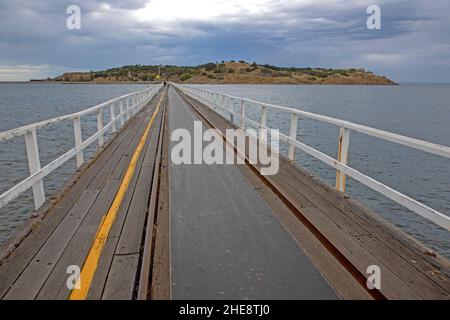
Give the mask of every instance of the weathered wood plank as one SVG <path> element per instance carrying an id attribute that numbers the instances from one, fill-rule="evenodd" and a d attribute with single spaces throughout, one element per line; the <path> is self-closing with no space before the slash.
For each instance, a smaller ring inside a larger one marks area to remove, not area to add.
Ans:
<path id="1" fill-rule="evenodd" d="M 115 221 L 108 236 L 108 239 L 103 249 L 97 269 L 92 282 L 91 289 L 89 290 L 88 299 L 93 300 L 99 300 L 102 294 L 111 264 L 117 245 L 124 222 L 128 213 L 129 204 L 131 201 L 138 178 L 139 174 L 133 176 L 133 177 L 124 199 L 121 205 Z M 141 163 L 141 159 L 138 164 L 138 167 Z"/>
<path id="2" fill-rule="evenodd" d="M 155 215 L 157 210 L 157 204 L 159 191 L 161 162 L 162 145 L 164 138 L 164 128 L 166 123 L 165 121 L 167 114 L 167 96 L 165 99 L 162 113 L 161 126 L 159 134 L 158 144 L 153 166 L 153 175 L 151 185 L 151 190 L 146 217 L 144 224 L 144 232 L 141 253 L 139 273 L 138 278 L 136 299 L 141 300 L 146 300 L 150 298 L 149 292 L 149 288 L 151 284 L 151 271 L 153 252 L 153 248 Z M 145 162 L 145 165 L 151 166 L 150 163 Z"/>
<path id="3" fill-rule="evenodd" d="M 117 234 L 118 242 L 114 252 L 115 257 L 136 254 L 141 255 L 144 233 L 145 222 L 148 211 L 148 207 L 151 190 L 154 168 L 155 157 L 157 156 L 157 148 L 159 140 L 160 131 L 162 116 L 162 111 L 159 112 L 152 126 L 145 151 L 141 158 L 140 167 L 140 173 L 136 175 L 137 179 L 134 190 L 130 193 L 131 197 L 127 207 L 127 213 L 120 234 Z M 111 291 L 122 286 L 122 278 L 119 274 L 120 268 L 128 268 L 122 271 L 135 274 L 129 277 L 136 280 L 138 276 L 138 265 L 132 270 L 122 264 L 116 264 L 116 273 L 111 273 L 104 275 L 106 283 L 104 287 Z"/>
<path id="4" fill-rule="evenodd" d="M 158 144 L 161 116 L 159 114 L 158 122 L 153 131 L 149 142 L 145 157 L 146 166 L 142 165 L 141 170 L 134 194 L 130 204 L 127 217 L 121 233 L 117 249 L 116 254 L 121 255 L 135 253 L 140 251 L 142 243 L 142 239 L 143 227 L 148 207 L 151 186 L 151 182 L 153 178 L 154 163 Z"/>
<path id="5" fill-rule="evenodd" d="M 125 149 L 121 149 L 125 152 L 117 152 L 111 157 L 114 158 L 109 169 L 109 174 L 104 173 L 104 178 L 108 181 L 102 189 L 101 193 L 98 199 L 94 204 L 79 229 L 77 233 L 72 240 L 52 273 L 44 285 L 38 297 L 44 299 L 66 299 L 71 292 L 65 287 L 64 280 L 67 276 L 65 273 L 68 265 L 77 265 L 82 267 L 86 256 L 91 246 L 99 225 L 111 204 L 116 194 L 122 180 L 116 179 L 114 174 L 121 159 L 133 150 L 139 142 L 145 118 L 142 114 L 137 115 L 132 129 L 134 133 L 131 140 L 123 144 L 128 147 Z"/>
<path id="6" fill-rule="evenodd" d="M 134 225 L 131 230 L 127 229 L 126 222 L 132 216 L 137 215 L 141 212 L 146 212 L 146 206 L 148 202 L 148 195 L 150 192 L 151 171 L 143 165 L 145 161 L 155 157 L 156 154 L 152 147 L 154 136 L 158 133 L 159 127 L 152 127 L 150 138 L 146 141 L 145 151 L 139 159 L 137 166 L 137 171 L 133 177 L 124 199 L 122 203 L 117 217 L 108 237 L 107 246 L 103 249 L 98 268 L 93 280 L 91 289 L 89 292 L 88 299 L 100 299 L 108 277 L 108 273 L 113 259 L 114 254 L 117 250 L 119 240 L 125 232 L 134 234 L 138 241 L 136 250 L 129 253 L 139 253 L 140 246 L 142 240 L 143 224 Z M 154 108 L 152 107 L 148 118 L 153 114 Z M 141 201 L 137 201 L 136 196 L 141 197 Z M 137 203 L 141 209 L 137 208 L 133 203 Z M 158 124 L 158 117 L 154 122 Z M 147 200 L 144 199 L 147 193 Z M 148 191 L 144 190 L 148 187 Z"/>
<path id="7" fill-rule="evenodd" d="M 136 275 L 135 271 L 138 267 L 139 261 L 139 254 L 131 254 L 133 255 L 118 256 L 114 256 L 114 257 L 109 275 L 117 280 L 113 282 L 107 282 L 102 298 L 104 300 L 131 300 L 135 289 Z"/>
<path id="8" fill-rule="evenodd" d="M 77 203 L 78 205 L 73 206 L 63 220 L 55 230 L 38 253 L 13 285 L 6 295 L 4 299 L 34 299 L 37 295 L 43 284 L 52 271 L 54 266 L 62 254 L 83 220 L 85 216 L 99 194 L 99 190 L 90 190 L 84 192 Z"/>
<path id="9" fill-rule="evenodd" d="M 66 280 L 68 276 L 67 272 L 67 268 L 72 265 L 78 266 L 81 270 L 86 256 L 89 251 L 93 241 L 103 217 L 104 212 L 104 208 L 108 206 L 112 203 L 115 193 L 118 189 L 120 181 L 116 180 L 109 180 L 105 186 L 84 220 L 78 231 L 72 239 L 50 275 L 47 279 L 38 295 L 37 299 L 67 299 L 72 291 L 66 287 Z"/>
<path id="10" fill-rule="evenodd" d="M 156 219 L 156 237 L 152 263 L 151 267 L 152 269 L 151 276 L 152 274 L 150 293 L 150 299 L 155 300 L 166 300 L 171 299 L 171 282 L 170 273 L 171 269 L 170 254 L 171 250 L 170 245 L 170 229 L 169 186 L 169 149 L 170 143 L 169 120 L 170 114 L 166 112 L 163 130 L 163 138 L 159 180 L 160 184 L 157 208 L 158 215 Z"/>
<path id="11" fill-rule="evenodd" d="M 381 289 L 382 293 L 389 299 L 406 299 L 404 298 L 417 299 L 421 297 L 411 290 L 406 283 L 406 279 L 401 279 L 394 274 L 386 265 L 390 261 L 383 261 L 373 254 L 360 246 L 353 238 L 348 235 L 348 232 L 352 232 L 351 226 L 343 224 L 337 224 L 327 216 L 326 212 L 321 210 L 312 202 L 300 193 L 297 187 L 292 187 L 291 185 L 280 182 L 277 186 L 288 199 L 293 199 L 293 203 L 297 208 L 333 245 L 340 253 L 358 269 L 361 274 L 366 275 L 366 271 L 369 266 L 375 265 L 380 267 L 383 278 L 383 285 Z"/>
<path id="12" fill-rule="evenodd" d="M 297 179 L 294 183 L 298 191 L 302 185 L 302 193 L 309 198 L 312 202 L 316 203 L 319 209 L 324 210 L 330 215 L 334 213 L 333 219 L 339 225 L 345 225 L 348 233 L 363 247 L 373 254 L 378 256 L 380 260 L 388 262 L 386 265 L 391 271 L 403 279 L 407 279 L 409 287 L 424 298 L 433 299 L 448 299 L 448 279 L 442 276 L 437 268 L 430 268 L 429 263 L 425 270 L 420 270 L 420 265 L 424 266 L 423 261 L 418 254 L 412 255 L 411 250 L 406 248 L 395 237 L 386 235 L 387 223 L 384 225 L 374 226 L 376 219 L 370 219 L 371 223 L 366 220 L 361 219 L 361 215 L 365 212 L 351 210 L 347 207 L 343 207 L 343 203 L 349 203 L 341 199 L 331 198 L 317 192 L 318 186 L 314 186 L 312 179 L 305 179 L 305 175 L 301 179 Z M 292 185 L 295 173 L 291 171 L 283 178 L 290 180 Z M 400 236 L 400 230 L 396 233 Z"/>

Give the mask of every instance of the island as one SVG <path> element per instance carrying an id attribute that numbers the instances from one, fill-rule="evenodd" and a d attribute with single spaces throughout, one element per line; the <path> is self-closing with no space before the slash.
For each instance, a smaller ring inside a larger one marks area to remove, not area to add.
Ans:
<path id="1" fill-rule="evenodd" d="M 200 84 L 324 84 L 347 85 L 395 85 L 396 83 L 384 76 L 379 75 L 361 68 L 341 69 L 317 68 L 280 67 L 264 64 L 251 63 L 242 60 L 238 61 L 224 61 L 193 66 L 157 65 L 130 65 L 101 71 L 79 72 L 70 72 L 46 81 L 88 83 L 134 83 L 166 80 L 179 83 Z"/>

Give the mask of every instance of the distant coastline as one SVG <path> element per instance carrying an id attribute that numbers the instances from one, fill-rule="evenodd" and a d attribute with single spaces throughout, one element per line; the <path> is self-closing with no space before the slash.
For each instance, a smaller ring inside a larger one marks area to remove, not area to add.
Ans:
<path id="1" fill-rule="evenodd" d="M 398 84 L 384 76 L 377 75 L 364 69 L 340 69 L 280 67 L 250 63 L 242 61 L 223 61 L 219 63 L 209 63 L 197 66 L 149 66 L 141 65 L 125 66 L 102 71 L 80 72 L 69 72 L 52 79 L 34 80 L 32 82 L 86 83 L 106 84 L 110 83 L 131 84 L 148 83 L 154 81 L 168 80 L 179 83 L 194 84 L 287 84 L 296 85 L 300 84 L 347 85 L 395 85 Z"/>

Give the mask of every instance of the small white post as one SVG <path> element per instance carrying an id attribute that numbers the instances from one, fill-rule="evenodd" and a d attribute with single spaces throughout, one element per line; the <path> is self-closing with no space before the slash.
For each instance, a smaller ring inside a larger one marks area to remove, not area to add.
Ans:
<path id="1" fill-rule="evenodd" d="M 115 109 L 115 103 L 113 102 L 110 107 L 110 115 L 112 123 L 112 131 L 114 134 L 117 130 L 116 120 Z"/>
<path id="2" fill-rule="evenodd" d="M 134 114 L 134 97 L 132 96 L 128 99 L 130 99 L 130 114 L 129 118 L 131 118 Z"/>
<path id="3" fill-rule="evenodd" d="M 35 173 L 41 169 L 39 154 L 37 140 L 36 129 L 24 135 L 25 139 L 29 170 L 31 175 Z M 43 182 L 41 179 L 32 186 L 35 208 L 37 211 L 45 201 L 45 196 Z"/>
<path id="4" fill-rule="evenodd" d="M 129 114 L 129 119 L 131 119 L 133 117 L 134 113 L 134 97 L 132 96 L 128 99 L 130 100 L 129 109 L 130 113 Z"/>
<path id="5" fill-rule="evenodd" d="M 73 120 L 74 126 L 75 145 L 77 147 L 81 146 L 82 142 L 81 124 L 80 117 L 78 117 Z M 79 150 L 77 153 L 76 157 L 77 165 L 78 168 L 82 166 L 84 162 L 83 150 Z"/>
<path id="6" fill-rule="evenodd" d="M 262 132 L 262 128 L 263 130 L 266 125 L 267 109 L 267 107 L 266 106 L 262 106 L 261 111 L 260 119 L 259 124 L 259 139 L 262 143 L 264 140 L 264 138 Z"/>
<path id="7" fill-rule="evenodd" d="M 240 102 L 240 114 L 241 112 L 240 127 L 243 129 L 245 129 L 245 123 L 246 125 L 245 119 L 246 113 L 245 106 L 245 102 L 246 101 L 242 100 Z"/>
<path id="8" fill-rule="evenodd" d="M 346 165 L 348 161 L 349 140 L 350 138 L 350 130 L 342 126 L 340 129 L 339 135 L 338 156 L 337 160 L 341 163 Z M 344 173 L 338 170 L 337 169 L 336 176 L 336 188 L 338 191 L 345 192 L 346 188 L 346 177 Z"/>
<path id="9" fill-rule="evenodd" d="M 126 122 L 129 120 L 130 116 L 130 111 L 131 113 L 130 106 L 130 99 L 128 96 L 126 99 L 126 119 L 125 123 Z"/>
<path id="10" fill-rule="evenodd" d="M 120 116 L 120 126 L 122 127 L 124 124 L 124 116 L 125 118 L 124 111 L 124 103 L 122 99 L 119 104 Z"/>
<path id="11" fill-rule="evenodd" d="M 290 138 L 294 140 L 298 139 L 297 138 L 298 122 L 298 115 L 294 113 L 291 114 L 290 129 Z M 289 142 L 289 149 L 288 158 L 290 161 L 294 161 L 295 159 L 295 149 L 296 151 L 295 145 L 293 142 Z"/>
<path id="12" fill-rule="evenodd" d="M 103 112 L 101 109 L 97 114 L 97 126 L 98 128 L 97 132 L 101 131 L 103 128 L 103 120 L 102 118 Z M 99 147 L 102 147 L 104 143 L 104 137 L 103 133 L 101 133 L 98 138 L 98 143 Z"/>

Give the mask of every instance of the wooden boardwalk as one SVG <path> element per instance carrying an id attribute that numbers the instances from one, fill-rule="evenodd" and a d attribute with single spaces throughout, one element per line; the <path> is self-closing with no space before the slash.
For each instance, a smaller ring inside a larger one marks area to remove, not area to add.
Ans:
<path id="1" fill-rule="evenodd" d="M 179 236 L 171 233 L 171 218 L 174 200 L 173 179 L 169 171 L 170 138 L 169 118 L 180 116 L 178 112 L 168 112 L 167 90 L 163 90 L 105 145 L 94 158 L 77 172 L 58 196 L 47 202 L 34 219 L 15 236 L 13 246 L 4 246 L 0 260 L 0 299 L 171 299 L 172 286 L 171 271 L 176 263 L 190 263 L 189 259 L 171 261 L 171 238 Z M 282 158 L 279 173 L 269 177 L 260 176 L 258 165 L 235 165 L 254 191 L 296 245 L 296 249 L 303 252 L 340 297 L 346 299 L 450 299 L 450 263 L 434 253 L 360 204 L 314 178 L 304 170 Z M 207 125 L 223 132 L 234 125 L 199 102 L 174 91 L 171 97 L 179 96 L 193 115 Z M 78 266 L 82 273 L 83 293 L 77 294 L 67 286 L 70 266 Z M 380 266 L 382 279 L 380 290 L 369 290 L 366 285 L 367 267 Z M 200 270 L 206 264 L 196 260 L 194 265 Z"/>

